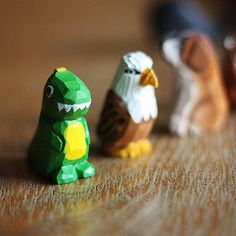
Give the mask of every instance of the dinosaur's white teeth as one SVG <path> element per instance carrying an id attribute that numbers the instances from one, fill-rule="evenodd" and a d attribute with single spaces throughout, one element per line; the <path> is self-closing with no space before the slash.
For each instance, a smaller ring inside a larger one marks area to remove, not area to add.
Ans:
<path id="1" fill-rule="evenodd" d="M 72 108 L 74 112 L 75 112 L 80 109 L 81 110 L 86 109 L 84 108 L 89 108 L 91 103 L 92 102 L 89 102 L 85 103 L 72 105 L 60 103 L 57 103 L 58 107 L 59 112 L 60 111 L 64 109 L 65 109 L 66 112 L 69 112 Z"/>
<path id="2" fill-rule="evenodd" d="M 72 106 L 73 105 L 69 105 L 65 104 L 65 111 L 68 112 L 71 110 Z"/>
<path id="3" fill-rule="evenodd" d="M 81 104 L 81 110 L 83 110 L 85 108 L 86 104 Z"/>
<path id="4" fill-rule="evenodd" d="M 90 102 L 85 103 L 85 107 L 88 108 L 89 108 L 91 104 L 91 100 Z"/>
<path id="5" fill-rule="evenodd" d="M 64 104 L 60 103 L 57 103 L 59 111 L 63 110 L 65 108 Z"/>
<path id="6" fill-rule="evenodd" d="M 75 113 L 79 108 L 80 110 L 80 105 L 73 105 L 73 109 Z"/>

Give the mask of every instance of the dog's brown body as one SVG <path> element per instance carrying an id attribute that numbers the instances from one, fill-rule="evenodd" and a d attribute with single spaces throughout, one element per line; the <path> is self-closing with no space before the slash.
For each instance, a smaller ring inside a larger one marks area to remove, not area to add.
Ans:
<path id="1" fill-rule="evenodd" d="M 222 79 L 222 74 L 217 56 L 215 50 L 207 36 L 199 34 L 191 34 L 191 35 L 183 37 L 178 41 L 179 51 L 179 58 L 175 58 L 175 61 L 171 61 L 175 68 L 179 76 L 179 81 L 178 96 L 176 100 L 176 105 L 172 114 L 170 124 L 171 130 L 181 136 L 184 136 L 189 133 L 196 133 L 200 135 L 207 132 L 219 130 L 223 125 L 228 115 L 228 103 Z"/>

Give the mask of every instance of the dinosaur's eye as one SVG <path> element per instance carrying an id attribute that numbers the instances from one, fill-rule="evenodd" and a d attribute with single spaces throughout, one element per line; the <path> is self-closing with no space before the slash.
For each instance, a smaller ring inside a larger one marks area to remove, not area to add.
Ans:
<path id="1" fill-rule="evenodd" d="M 53 86 L 49 85 L 48 85 L 46 89 L 46 93 L 48 97 L 51 97 L 54 91 L 54 90 Z"/>

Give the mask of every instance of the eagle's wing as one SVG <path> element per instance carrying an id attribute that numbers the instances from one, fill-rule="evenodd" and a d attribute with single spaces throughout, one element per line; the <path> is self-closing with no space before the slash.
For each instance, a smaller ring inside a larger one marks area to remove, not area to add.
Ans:
<path id="1" fill-rule="evenodd" d="M 184 38 L 182 42 L 181 53 L 181 58 L 185 64 L 187 64 L 191 69 L 197 73 L 202 75 L 203 76 L 207 76 L 210 71 L 208 70 L 211 70 L 209 66 L 210 62 L 212 56 L 212 47 L 207 37 L 202 35 L 195 35 L 197 36 L 193 36 L 186 38 Z"/>
<path id="2" fill-rule="evenodd" d="M 99 123 L 97 129 L 97 133 L 101 141 L 105 144 L 110 144 L 115 142 L 121 138 L 125 132 L 129 122 L 130 118 L 125 106 L 121 99 L 117 96 L 116 96 L 112 90 L 110 90 L 107 95 L 101 115 Z"/>

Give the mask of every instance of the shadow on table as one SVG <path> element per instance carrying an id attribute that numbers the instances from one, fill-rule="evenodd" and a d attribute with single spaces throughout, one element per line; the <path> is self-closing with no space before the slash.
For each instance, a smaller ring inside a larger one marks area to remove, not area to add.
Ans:
<path id="1" fill-rule="evenodd" d="M 30 166 L 25 158 L 20 158 L 4 157 L 0 157 L 0 178 L 7 179 L 18 179 L 22 180 L 31 181 L 43 184 L 49 184 L 49 181 L 46 180 L 37 175 L 30 167 Z"/>
<path id="2" fill-rule="evenodd" d="M 103 151 L 105 150 L 102 150 L 101 146 L 97 145 L 98 144 L 91 143 L 89 153 L 89 160 L 93 159 L 97 159 L 98 160 L 102 158 L 111 158 L 111 156 L 110 156 L 105 152 Z"/>
<path id="3" fill-rule="evenodd" d="M 159 126 L 158 125 L 154 126 L 154 127 L 152 131 L 152 135 L 153 134 L 158 136 L 159 135 L 171 135 L 169 128 L 167 125 L 163 125 Z"/>

